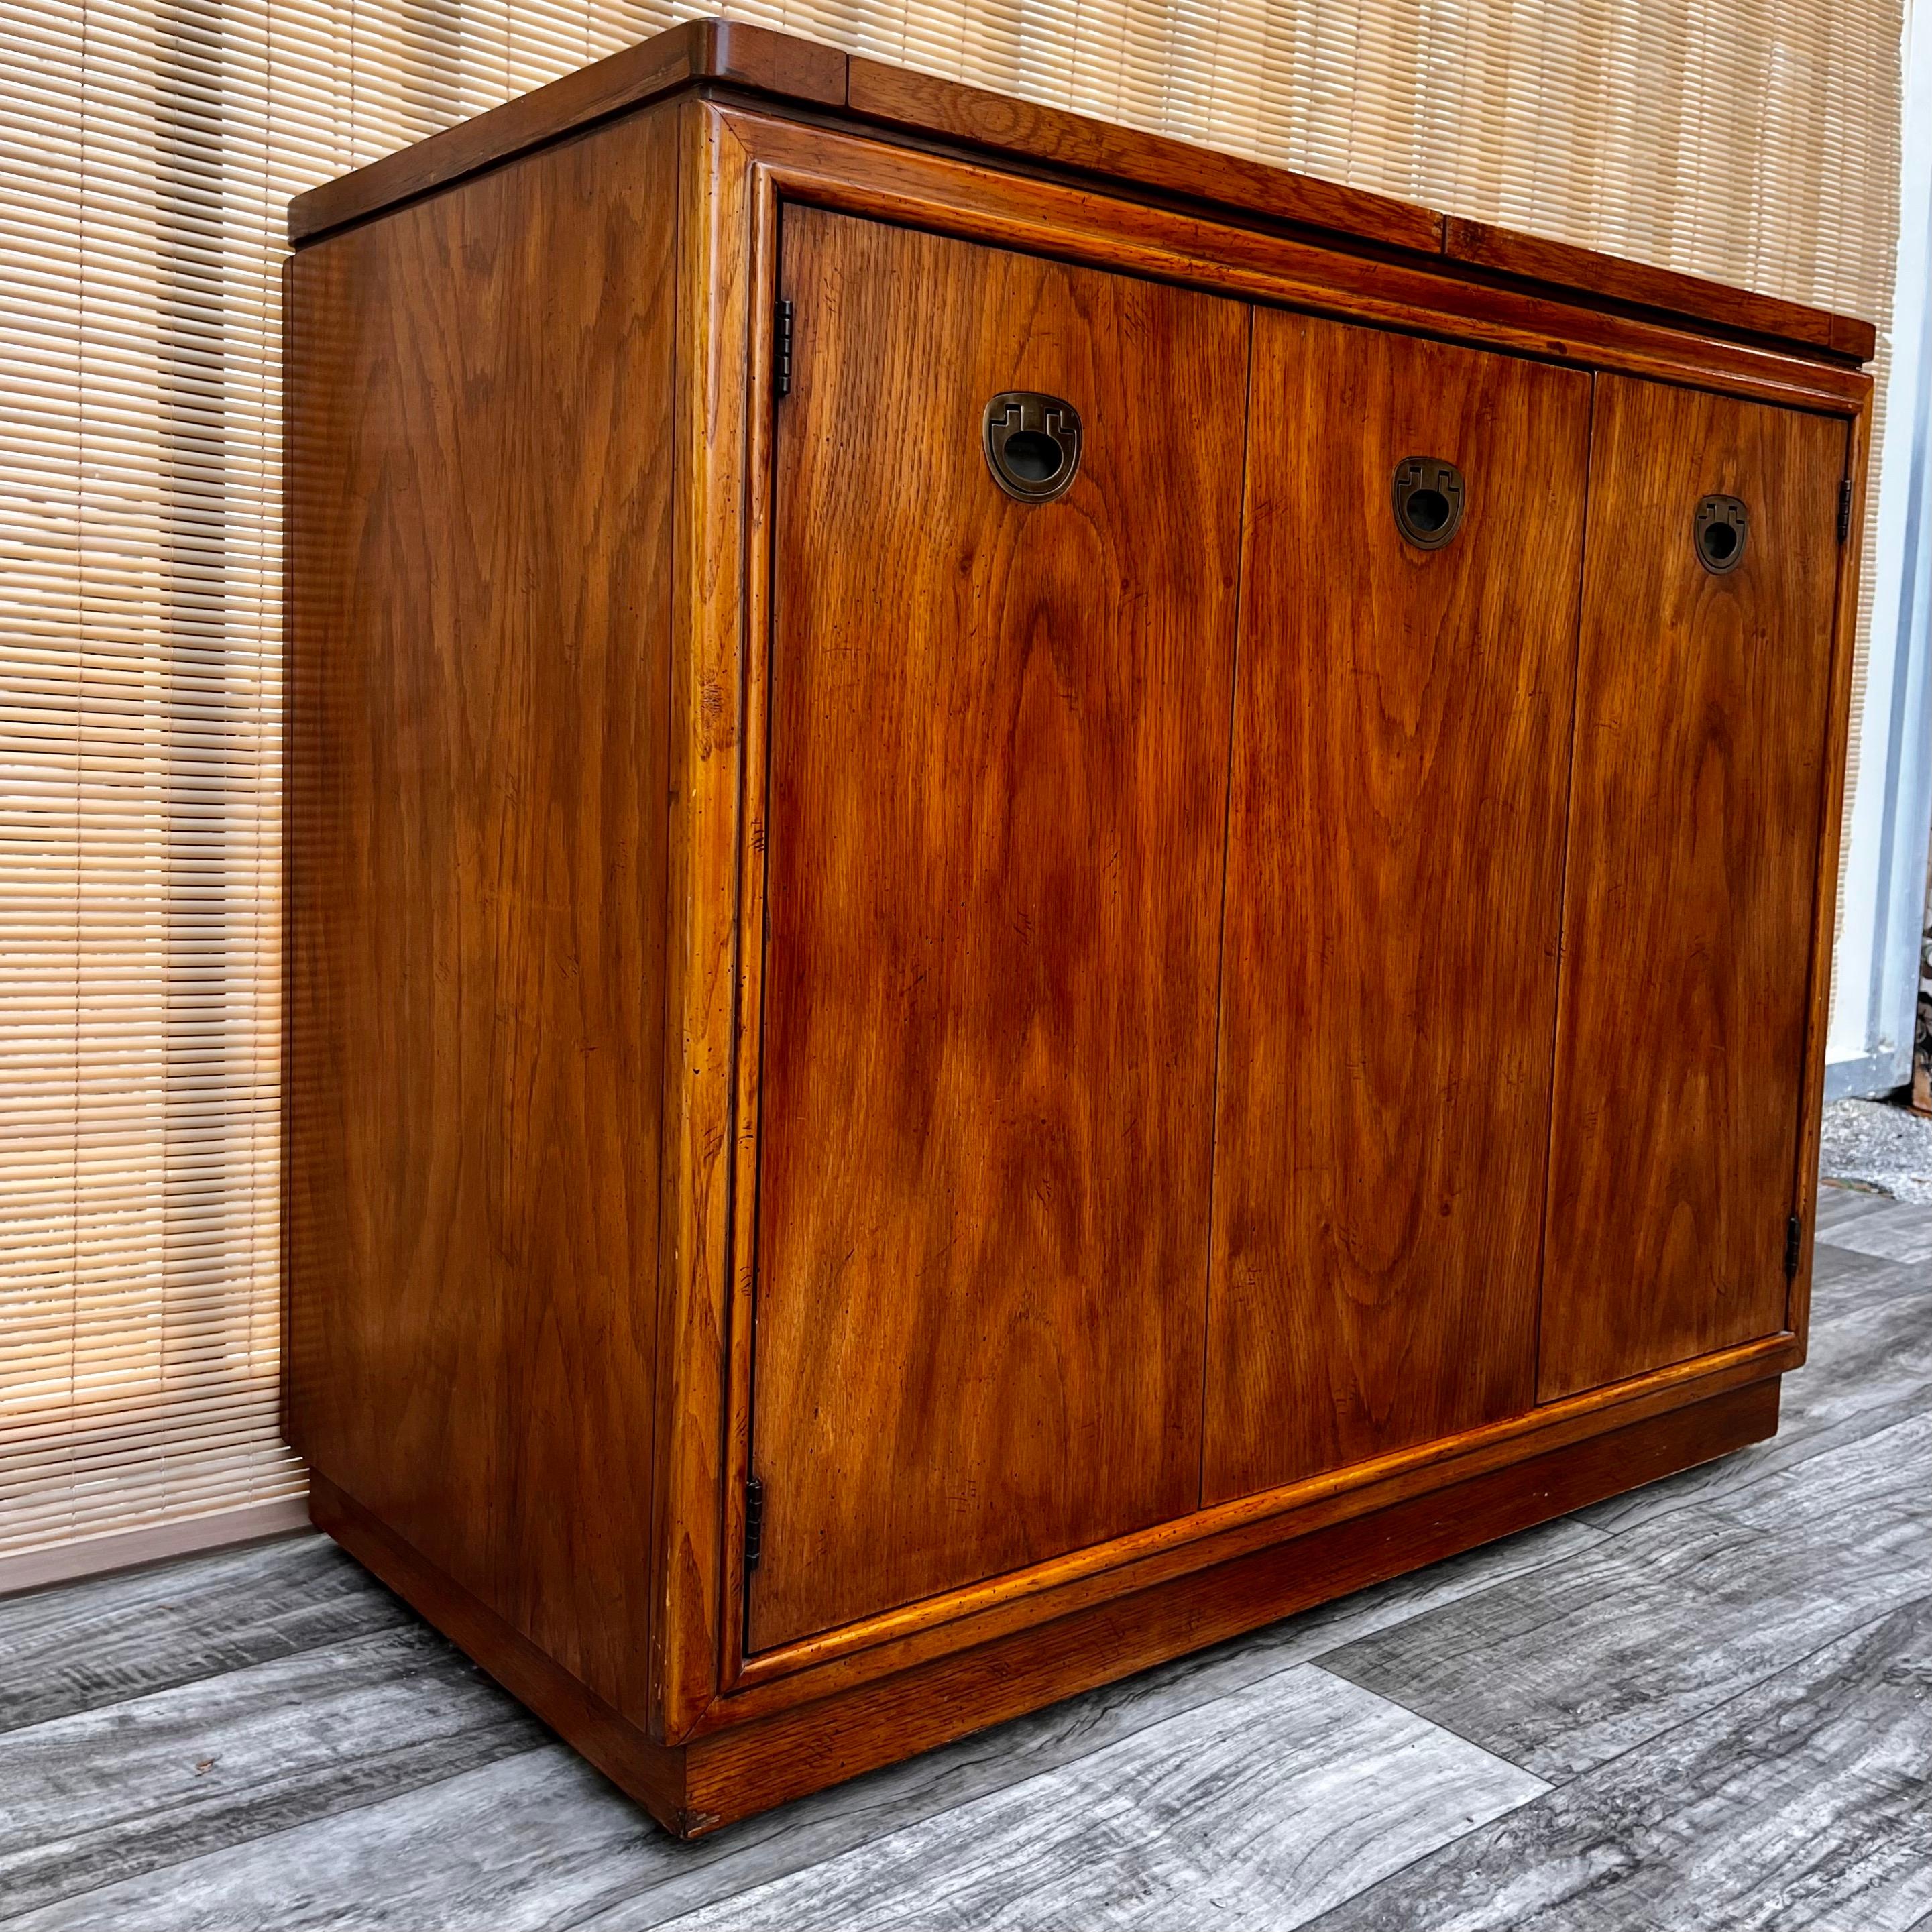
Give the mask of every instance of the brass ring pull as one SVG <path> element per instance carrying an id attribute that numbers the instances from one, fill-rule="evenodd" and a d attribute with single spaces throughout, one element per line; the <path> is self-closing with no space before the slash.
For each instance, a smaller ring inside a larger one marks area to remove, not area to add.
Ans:
<path id="1" fill-rule="evenodd" d="M 1446 545 L 1456 532 L 1462 518 L 1466 493 L 1462 474 L 1456 465 L 1444 459 L 1411 455 L 1397 464 L 1392 481 L 1392 504 L 1397 526 L 1404 541 L 1419 549 L 1435 550 Z"/>
<path id="2" fill-rule="evenodd" d="M 1008 494 L 1025 502 L 1044 502 L 1064 494 L 1077 473 L 1082 453 L 1082 427 L 1078 411 L 1064 399 L 1038 392 L 1002 392 L 989 400 L 984 412 L 982 434 L 986 459 L 995 480 Z"/>
<path id="3" fill-rule="evenodd" d="M 1700 499 L 1694 516 L 1693 542 L 1700 564 L 1712 574 L 1724 574 L 1734 570 L 1742 560 L 1749 533 L 1748 512 L 1742 500 L 1732 496 L 1714 494 Z"/>

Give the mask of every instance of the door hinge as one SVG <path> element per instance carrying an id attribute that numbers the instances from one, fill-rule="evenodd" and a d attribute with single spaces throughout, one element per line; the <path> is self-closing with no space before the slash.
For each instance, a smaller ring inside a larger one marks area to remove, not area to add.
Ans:
<path id="1" fill-rule="evenodd" d="M 1795 1279 L 1800 1265 L 1802 1243 L 1802 1223 L 1800 1216 L 1794 1215 L 1788 1219 L 1784 1262 L 1784 1271 L 1787 1280 Z"/>
<path id="2" fill-rule="evenodd" d="M 1840 542 L 1845 542 L 1850 534 L 1852 510 L 1853 489 L 1852 481 L 1848 478 L 1841 481 L 1838 516 L 1838 537 Z"/>
<path id="3" fill-rule="evenodd" d="M 776 394 L 782 397 L 788 394 L 791 386 L 794 342 L 794 304 L 790 299 L 778 301 L 776 316 L 774 338 L 774 374 Z"/>
<path id="4" fill-rule="evenodd" d="M 744 1571 L 748 1574 L 758 1568 L 761 1556 L 764 1514 L 764 1490 L 761 1480 L 752 1477 L 746 1481 L 744 1501 Z"/>

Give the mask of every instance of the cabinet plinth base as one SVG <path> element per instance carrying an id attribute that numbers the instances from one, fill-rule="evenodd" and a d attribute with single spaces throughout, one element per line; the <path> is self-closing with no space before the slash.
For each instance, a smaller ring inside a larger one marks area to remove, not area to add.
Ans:
<path id="1" fill-rule="evenodd" d="M 1770 1437 L 1777 1430 L 1779 1380 L 1774 1376 L 1300 1536 L 1286 1518 L 1280 1543 L 752 1723 L 730 1724 L 728 1697 L 712 1708 L 710 1728 L 680 1745 L 656 1743 L 319 1473 L 312 1476 L 311 1518 L 674 1834 L 688 1838 L 1174 1658 Z"/>

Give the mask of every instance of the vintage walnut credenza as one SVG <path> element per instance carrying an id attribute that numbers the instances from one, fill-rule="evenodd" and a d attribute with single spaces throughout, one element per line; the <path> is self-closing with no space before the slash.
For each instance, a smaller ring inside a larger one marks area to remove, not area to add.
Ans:
<path id="1" fill-rule="evenodd" d="M 1768 1435 L 1804 1340 L 1869 387 L 1870 326 L 1012 101 L 750 28 L 682 27 L 298 199 L 289 275 L 286 1427 L 314 1470 L 314 1516 L 676 1832 L 740 1816 Z"/>

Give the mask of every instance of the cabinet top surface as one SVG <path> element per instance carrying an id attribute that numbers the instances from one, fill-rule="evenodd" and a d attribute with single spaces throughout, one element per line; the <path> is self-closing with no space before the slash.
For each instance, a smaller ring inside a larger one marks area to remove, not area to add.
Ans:
<path id="1" fill-rule="evenodd" d="M 1343 245 L 1440 258 L 1460 271 L 1534 284 L 1556 295 L 1671 316 L 1844 361 L 1868 362 L 1876 350 L 1871 322 L 1460 218 L 1252 160 L 996 94 L 734 21 L 687 22 L 296 197 L 289 208 L 290 237 L 298 246 L 597 122 L 686 88 L 712 82 L 748 89 L 823 114 L 1228 210 L 1324 236 Z"/>

